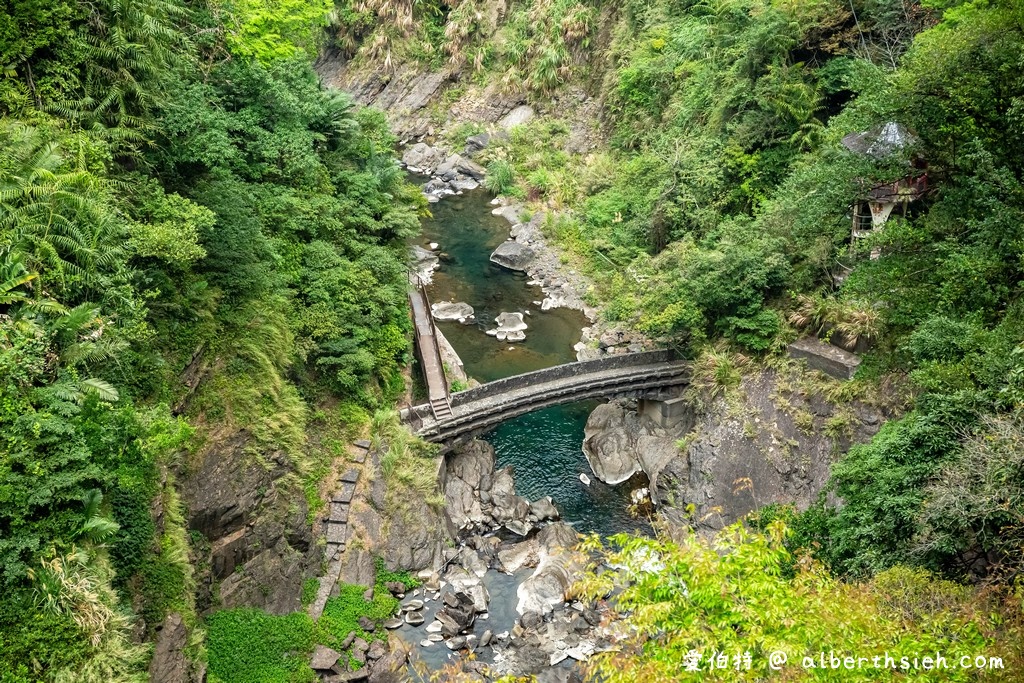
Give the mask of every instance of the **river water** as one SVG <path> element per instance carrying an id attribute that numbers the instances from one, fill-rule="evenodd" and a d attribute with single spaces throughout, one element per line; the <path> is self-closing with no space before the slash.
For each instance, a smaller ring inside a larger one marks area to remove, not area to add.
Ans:
<path id="1" fill-rule="evenodd" d="M 445 300 L 466 302 L 475 308 L 476 319 L 473 323 L 441 322 L 437 324 L 459 354 L 470 377 L 484 382 L 577 360 L 572 345 L 579 341 L 581 328 L 589 323 L 580 311 L 562 308 L 541 312 L 539 302 L 545 297 L 540 287 L 527 284 L 529 277 L 491 264 L 488 258 L 494 249 L 509 237 L 509 224 L 503 217 L 491 215 L 490 195 L 482 189 L 459 196 L 450 196 L 431 206 L 433 217 L 422 220 L 422 245 L 437 242 L 443 258 L 426 292 L 433 303 Z M 634 518 L 628 513 L 630 482 L 612 488 L 595 479 L 582 451 L 584 425 L 596 402 L 588 401 L 550 408 L 507 421 L 484 437 L 495 447 L 498 467 L 514 466 L 517 493 L 531 500 L 550 494 L 564 519 L 582 533 L 596 532 L 603 536 L 625 531 L 651 531 L 646 521 Z M 484 333 L 500 312 L 526 312 L 526 341 L 514 344 L 500 342 Z M 580 472 L 591 476 L 592 482 L 588 488 L 579 479 Z"/>

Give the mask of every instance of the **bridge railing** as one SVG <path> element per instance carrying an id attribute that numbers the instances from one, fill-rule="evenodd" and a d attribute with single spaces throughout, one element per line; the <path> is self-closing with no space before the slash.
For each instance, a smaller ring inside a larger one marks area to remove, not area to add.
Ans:
<path id="1" fill-rule="evenodd" d="M 670 350 L 653 351 L 612 355 L 592 360 L 569 363 L 492 381 L 478 387 L 455 393 L 450 395 L 451 405 L 455 407 L 476 401 L 489 398 L 542 383 L 576 377 L 599 371 L 625 368 L 669 362 L 676 359 L 675 353 Z"/>

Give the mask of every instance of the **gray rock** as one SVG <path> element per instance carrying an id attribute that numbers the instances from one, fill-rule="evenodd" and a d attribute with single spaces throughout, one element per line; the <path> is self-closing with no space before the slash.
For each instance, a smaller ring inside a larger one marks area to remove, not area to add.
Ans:
<path id="1" fill-rule="evenodd" d="M 440 321 L 453 321 L 451 320 L 465 321 L 475 314 L 472 306 L 462 302 L 454 302 L 442 301 L 432 305 L 431 310 L 431 314 L 434 319 Z"/>
<path id="2" fill-rule="evenodd" d="M 412 626 L 418 626 L 424 623 L 425 619 L 421 612 L 407 612 L 404 617 L 406 622 L 407 623 Z"/>
<path id="3" fill-rule="evenodd" d="M 450 184 L 453 189 L 458 192 L 470 191 L 480 188 L 480 183 L 476 180 L 469 177 L 463 177 L 457 176 Z"/>
<path id="4" fill-rule="evenodd" d="M 370 660 L 377 660 L 383 657 L 387 652 L 387 648 L 383 642 L 374 640 L 370 645 L 367 651 L 367 658 Z"/>
<path id="5" fill-rule="evenodd" d="M 156 683 L 191 683 L 196 679 L 191 671 L 188 659 L 185 652 L 188 642 L 188 630 L 182 619 L 181 615 L 177 613 L 172 613 L 167 615 L 157 631 L 153 655 L 150 665 L 150 680 Z"/>
<path id="6" fill-rule="evenodd" d="M 460 564 L 466 571 L 478 577 L 483 577 L 487 571 L 487 565 L 480 557 L 478 553 L 468 546 L 463 546 L 460 552 Z"/>
<path id="7" fill-rule="evenodd" d="M 545 558 L 532 575 L 520 584 L 517 590 L 518 601 L 517 610 L 521 615 L 529 612 L 550 613 L 565 601 L 566 594 L 572 582 L 567 568 L 568 558 L 562 555 Z"/>
<path id="8" fill-rule="evenodd" d="M 537 538 L 537 542 L 549 552 L 552 552 L 559 548 L 572 548 L 578 543 L 578 535 L 572 527 L 564 523 L 556 523 L 543 527 L 538 534 Z"/>
<path id="9" fill-rule="evenodd" d="M 462 636 L 455 636 L 445 641 L 446 646 L 452 651 L 463 649 L 466 645 L 466 638 Z"/>
<path id="10" fill-rule="evenodd" d="M 498 551 L 497 556 L 502 569 L 507 573 L 512 574 L 524 567 L 536 565 L 538 558 L 538 545 L 536 541 L 532 540 L 513 544 Z M 541 534 L 545 531 L 542 529 Z"/>
<path id="11" fill-rule="evenodd" d="M 372 633 L 376 629 L 376 625 L 373 620 L 365 616 L 359 616 L 358 623 L 361 629 L 368 633 Z"/>
<path id="12" fill-rule="evenodd" d="M 494 319 L 497 324 L 499 332 L 513 332 L 526 330 L 528 327 L 524 320 L 523 312 L 502 312 Z"/>
<path id="13" fill-rule="evenodd" d="M 438 176 L 449 181 L 453 180 L 459 176 L 465 176 L 478 181 L 483 179 L 486 174 L 486 170 L 478 164 L 457 154 L 453 154 L 448 157 L 435 169 L 434 173 Z"/>
<path id="14" fill-rule="evenodd" d="M 538 500 L 531 504 L 530 509 L 531 514 L 535 516 L 538 520 L 545 521 L 558 519 L 560 515 L 550 496 L 546 496 Z"/>
<path id="15" fill-rule="evenodd" d="M 531 106 L 523 104 L 517 107 L 510 112 L 497 122 L 499 127 L 508 130 L 516 126 L 526 123 L 535 117 L 535 112 Z"/>
<path id="16" fill-rule="evenodd" d="M 486 132 L 467 137 L 466 142 L 465 150 L 467 154 L 474 154 L 487 147 L 490 141 L 490 134 Z"/>
<path id="17" fill-rule="evenodd" d="M 342 653 L 322 645 L 317 645 L 312 655 L 310 662 L 310 667 L 316 671 L 328 671 L 332 669 L 340 658 Z"/>
<path id="18" fill-rule="evenodd" d="M 623 407 L 615 403 L 599 405 L 589 416 L 585 430 L 583 450 L 594 474 L 600 480 L 612 485 L 625 481 L 641 470 L 633 446 L 635 439 L 631 438 L 634 429 L 627 422 L 627 415 Z"/>
<path id="19" fill-rule="evenodd" d="M 503 526 L 508 530 L 522 537 L 529 535 L 533 528 L 533 525 L 527 521 L 519 518 L 515 518 L 505 522 Z"/>
<path id="20" fill-rule="evenodd" d="M 543 624 L 543 616 L 540 612 L 532 611 L 525 611 L 520 618 L 520 624 L 524 629 L 531 630 L 539 629 Z"/>
<path id="21" fill-rule="evenodd" d="M 402 158 L 402 162 L 411 170 L 425 174 L 430 175 L 434 173 L 436 168 L 445 160 L 447 154 L 445 150 L 433 147 L 422 142 L 416 144 L 404 151 Z"/>
<path id="22" fill-rule="evenodd" d="M 509 240 L 498 246 L 490 256 L 490 261 L 511 270 L 525 272 L 533 262 L 536 257 L 535 252 L 529 247 L 518 242 Z"/>
<path id="23" fill-rule="evenodd" d="M 394 683 L 397 681 L 404 680 L 404 676 L 400 673 L 405 669 L 408 657 L 405 651 L 401 650 L 392 650 L 386 655 L 375 662 L 370 668 L 368 681 L 371 683 Z"/>
<path id="24" fill-rule="evenodd" d="M 392 619 L 385 620 L 382 625 L 385 629 L 393 630 L 401 627 L 403 623 L 402 619 L 396 618 L 390 618 Z"/>
<path id="25" fill-rule="evenodd" d="M 436 620 L 441 623 L 441 636 L 450 637 L 457 635 L 462 628 L 458 622 L 457 622 L 444 611 L 439 611 L 435 616 Z"/>
<path id="26" fill-rule="evenodd" d="M 490 598 L 489 594 L 486 588 L 483 584 L 479 584 L 469 589 L 469 595 L 472 597 L 474 610 L 478 613 L 486 613 L 488 610 L 488 605 Z"/>

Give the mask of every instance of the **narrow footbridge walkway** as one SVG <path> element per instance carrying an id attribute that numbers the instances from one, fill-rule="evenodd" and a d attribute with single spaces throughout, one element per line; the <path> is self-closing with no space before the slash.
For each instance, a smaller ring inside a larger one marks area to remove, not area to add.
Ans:
<path id="1" fill-rule="evenodd" d="M 417 355 L 420 361 L 428 392 L 428 402 L 431 413 L 439 420 L 452 416 L 448 385 L 445 375 L 429 301 L 422 286 L 411 288 L 409 294 L 415 333 Z"/>

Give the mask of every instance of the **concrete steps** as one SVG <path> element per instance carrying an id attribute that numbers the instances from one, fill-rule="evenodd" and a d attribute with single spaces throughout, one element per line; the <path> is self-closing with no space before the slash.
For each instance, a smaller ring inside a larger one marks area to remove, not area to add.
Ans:
<path id="1" fill-rule="evenodd" d="M 316 598 L 308 607 L 308 612 L 315 621 L 321 616 L 327 601 L 337 584 L 341 571 L 343 554 L 345 550 L 348 534 L 349 507 L 354 496 L 360 473 L 358 468 L 349 468 L 338 478 L 338 487 L 327 506 L 327 517 L 323 522 L 326 542 L 324 552 L 328 570 L 320 579 L 320 584 Z M 358 463 L 364 462 L 370 445 L 368 441 L 355 442 L 354 460 Z"/>

